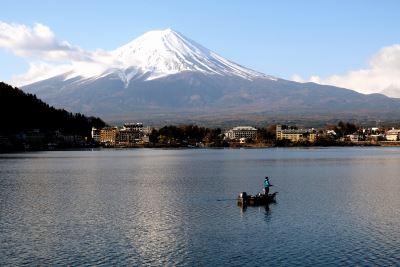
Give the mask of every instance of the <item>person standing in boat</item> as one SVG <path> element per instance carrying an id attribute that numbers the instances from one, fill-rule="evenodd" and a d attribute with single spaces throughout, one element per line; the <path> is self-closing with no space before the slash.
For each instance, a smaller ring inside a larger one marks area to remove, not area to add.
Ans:
<path id="1" fill-rule="evenodd" d="M 269 181 L 269 177 L 265 177 L 264 184 L 265 195 L 268 195 L 269 193 L 269 188 L 271 185 Z"/>

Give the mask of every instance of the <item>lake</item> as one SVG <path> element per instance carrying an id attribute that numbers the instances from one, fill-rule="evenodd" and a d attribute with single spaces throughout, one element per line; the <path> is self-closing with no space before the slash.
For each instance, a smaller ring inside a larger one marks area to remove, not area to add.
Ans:
<path id="1" fill-rule="evenodd" d="M 59 151 L 11 154 L 0 154 L 0 266 L 43 265 L 55 265 L 194 266 L 315 266 L 379 266 L 400 265 L 400 148 L 357 148 L 332 148 L 222 149 L 181 149 L 173 150 L 151 149 L 72 151 Z M 264 176 L 269 176 L 273 186 L 269 192 L 278 191 L 277 202 L 268 206 L 240 208 L 235 198 L 242 191 L 252 194 L 262 191 Z"/>

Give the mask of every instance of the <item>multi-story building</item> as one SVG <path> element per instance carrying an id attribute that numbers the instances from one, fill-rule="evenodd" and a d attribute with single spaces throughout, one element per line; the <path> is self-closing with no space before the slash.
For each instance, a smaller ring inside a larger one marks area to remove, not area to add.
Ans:
<path id="1" fill-rule="evenodd" d="M 232 140 L 239 140 L 242 138 L 255 140 L 257 136 L 257 129 L 253 127 L 247 126 L 239 126 L 231 129 L 226 132 L 225 135 L 226 138 Z"/>
<path id="2" fill-rule="evenodd" d="M 125 129 L 133 131 L 141 132 L 144 129 L 143 124 L 144 123 L 124 123 L 124 129 Z"/>
<path id="3" fill-rule="evenodd" d="M 100 142 L 101 136 L 100 137 L 101 130 L 94 127 L 92 127 L 91 136 L 94 141 L 99 142 Z"/>
<path id="4" fill-rule="evenodd" d="M 279 140 L 287 139 L 293 142 L 306 141 L 312 142 L 312 143 L 316 141 L 316 131 L 313 129 L 282 129 L 282 125 L 277 125 L 276 128 L 276 139 Z"/>
<path id="5" fill-rule="evenodd" d="M 122 128 L 124 129 L 119 130 L 118 139 L 118 143 L 122 145 L 124 145 L 136 143 L 141 140 L 141 132 L 139 131 L 134 130 L 126 128 Z"/>
<path id="6" fill-rule="evenodd" d="M 117 127 L 106 127 L 100 130 L 100 141 L 101 143 L 114 145 L 116 144 L 119 132 Z"/>
<path id="7" fill-rule="evenodd" d="M 149 127 L 145 127 L 144 128 L 143 123 L 124 123 L 124 124 L 123 128 L 119 131 L 119 136 L 118 140 L 119 144 L 129 144 L 145 142 L 146 144 L 146 140 L 145 136 L 148 135 L 149 129 Z"/>

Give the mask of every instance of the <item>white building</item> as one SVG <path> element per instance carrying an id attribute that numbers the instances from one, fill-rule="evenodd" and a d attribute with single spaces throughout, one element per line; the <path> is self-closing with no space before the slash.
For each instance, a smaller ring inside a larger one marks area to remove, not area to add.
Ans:
<path id="1" fill-rule="evenodd" d="M 124 129 L 125 129 L 133 131 L 141 132 L 143 129 L 144 128 L 143 123 L 124 123 Z"/>
<path id="2" fill-rule="evenodd" d="M 352 133 L 354 134 L 346 135 L 346 136 L 348 139 L 349 140 L 352 142 L 358 142 L 360 140 L 361 136 L 357 133 Z"/>
<path id="3" fill-rule="evenodd" d="M 282 129 L 282 125 L 276 125 L 276 139 L 278 140 L 282 140 L 286 139 L 291 141 L 292 142 L 307 141 L 311 142 L 315 142 L 317 134 L 315 129 Z"/>
<path id="4" fill-rule="evenodd" d="M 389 141 L 399 141 L 400 135 L 400 129 L 396 129 L 392 128 L 392 130 L 388 130 L 386 133 L 386 140 Z"/>
<path id="5" fill-rule="evenodd" d="M 124 124 L 123 128 L 119 131 L 119 143 L 122 144 L 127 144 L 125 145 L 136 143 L 148 143 L 149 141 L 149 135 L 151 132 L 150 127 L 145 127 L 144 128 L 143 123 L 124 123 Z"/>
<path id="6" fill-rule="evenodd" d="M 91 136 L 94 141 L 99 142 L 100 142 L 101 137 L 100 134 L 101 130 L 99 129 L 94 128 L 96 127 L 92 127 Z"/>
<path id="7" fill-rule="evenodd" d="M 231 129 L 226 132 L 225 135 L 226 138 L 232 140 L 239 140 L 242 138 L 255 140 L 257 135 L 257 129 L 253 127 L 247 126 L 239 126 Z"/>

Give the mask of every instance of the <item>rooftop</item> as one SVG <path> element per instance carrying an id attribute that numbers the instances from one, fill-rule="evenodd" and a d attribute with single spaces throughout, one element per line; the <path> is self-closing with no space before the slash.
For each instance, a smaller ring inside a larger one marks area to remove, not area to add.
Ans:
<path id="1" fill-rule="evenodd" d="M 239 126 L 232 128 L 233 131 L 248 130 L 253 131 L 257 131 L 257 129 L 253 127 L 249 126 Z"/>

